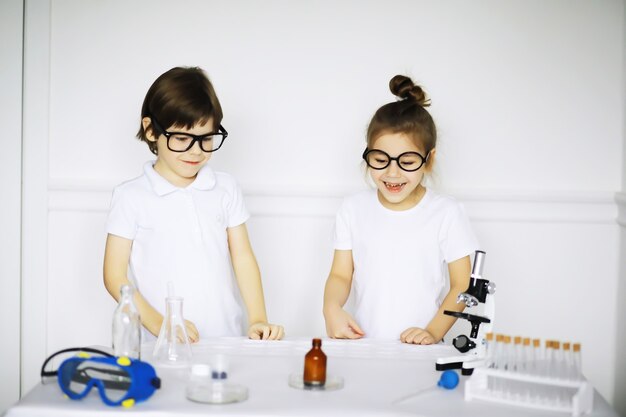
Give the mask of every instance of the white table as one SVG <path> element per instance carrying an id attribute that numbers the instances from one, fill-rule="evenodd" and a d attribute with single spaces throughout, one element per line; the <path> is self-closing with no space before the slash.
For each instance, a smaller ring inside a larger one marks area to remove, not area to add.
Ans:
<path id="1" fill-rule="evenodd" d="M 148 400 L 129 409 L 105 406 L 94 389 L 84 400 L 75 401 L 64 398 L 55 380 L 38 385 L 6 413 L 6 417 L 27 417 L 116 416 L 122 414 L 126 416 L 232 415 L 241 416 L 322 416 L 333 415 L 352 416 L 448 416 L 461 417 L 566 416 L 567 414 L 541 411 L 477 401 L 468 402 L 463 399 L 465 377 L 461 377 L 461 382 L 455 390 L 434 389 L 400 403 L 393 404 L 394 400 L 426 387 L 434 386 L 441 375 L 435 369 L 435 361 L 438 357 L 456 355 L 456 351 L 450 346 L 413 346 L 390 341 L 360 340 L 352 341 L 324 340 L 322 347 L 328 357 L 327 374 L 343 377 L 345 384 L 342 390 L 324 392 L 293 389 L 288 384 L 288 375 L 302 372 L 304 355 L 310 348 L 311 339 L 289 339 L 281 341 L 253 341 L 242 338 L 220 338 L 193 345 L 194 361 L 207 363 L 212 355 L 218 353 L 227 355 L 229 359 L 229 380 L 248 386 L 250 396 L 246 402 L 222 405 L 199 404 L 187 400 L 184 394 L 188 372 L 156 368 L 163 386 Z M 619 416 L 596 391 L 592 416 Z M 150 352 L 152 345 L 145 345 L 143 352 Z M 144 359 L 149 360 L 149 354 L 143 353 Z"/>

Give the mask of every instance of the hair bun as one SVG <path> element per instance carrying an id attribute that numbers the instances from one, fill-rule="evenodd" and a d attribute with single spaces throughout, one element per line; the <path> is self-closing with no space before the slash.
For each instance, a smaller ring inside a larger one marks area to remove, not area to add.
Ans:
<path id="1" fill-rule="evenodd" d="M 389 81 L 389 87 L 392 93 L 396 96 L 406 100 L 412 99 L 425 108 L 430 105 L 430 100 L 426 95 L 422 88 L 414 83 L 410 78 L 402 75 L 396 75 Z"/>

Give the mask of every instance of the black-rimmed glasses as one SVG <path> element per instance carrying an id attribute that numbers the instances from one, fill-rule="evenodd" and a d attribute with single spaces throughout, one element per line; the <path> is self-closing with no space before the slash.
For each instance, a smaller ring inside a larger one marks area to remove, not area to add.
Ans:
<path id="1" fill-rule="evenodd" d="M 366 148 L 362 156 L 369 167 L 373 169 L 380 170 L 387 168 L 394 160 L 403 171 L 412 172 L 419 170 L 423 165 L 427 161 L 428 157 L 424 157 L 420 154 L 416 152 L 404 152 L 396 157 L 392 157 L 384 151 L 376 149 L 370 149 Z"/>
<path id="2" fill-rule="evenodd" d="M 165 135 L 167 142 L 167 146 L 170 151 L 177 152 L 185 152 L 192 148 L 196 142 L 198 142 L 202 151 L 207 152 L 213 152 L 219 149 L 227 137 L 228 133 L 221 124 L 219 127 L 218 132 L 214 132 L 203 135 L 194 135 L 189 133 L 179 132 L 168 132 L 162 127 L 154 117 L 150 117 L 156 133 Z"/>

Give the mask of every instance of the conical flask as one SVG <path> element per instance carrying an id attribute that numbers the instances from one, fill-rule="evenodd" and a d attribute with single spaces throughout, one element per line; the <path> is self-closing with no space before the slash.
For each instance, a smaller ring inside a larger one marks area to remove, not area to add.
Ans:
<path id="1" fill-rule="evenodd" d="M 170 296 L 166 298 L 166 312 L 154 350 L 153 355 L 153 359 L 157 365 L 178 367 L 191 366 L 192 354 L 189 339 L 186 331 L 185 324 L 182 312 L 183 306 L 183 298 L 176 296 Z"/>

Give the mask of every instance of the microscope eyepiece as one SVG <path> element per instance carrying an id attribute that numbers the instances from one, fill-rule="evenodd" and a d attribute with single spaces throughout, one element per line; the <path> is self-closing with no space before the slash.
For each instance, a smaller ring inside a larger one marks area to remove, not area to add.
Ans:
<path id="1" fill-rule="evenodd" d="M 478 250 L 475 252 L 474 263 L 472 268 L 471 277 L 474 278 L 482 278 L 482 273 L 484 262 L 486 252 Z"/>

